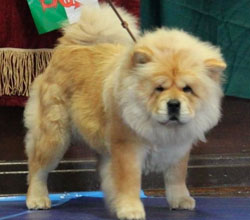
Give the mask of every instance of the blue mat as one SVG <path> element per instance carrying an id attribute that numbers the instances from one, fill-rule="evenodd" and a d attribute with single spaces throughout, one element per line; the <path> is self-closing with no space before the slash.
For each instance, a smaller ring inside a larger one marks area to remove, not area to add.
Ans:
<path id="1" fill-rule="evenodd" d="M 33 211 L 28 211 L 25 206 L 25 197 L 10 197 L 0 198 L 0 220 L 8 219 L 29 220 L 68 220 L 72 219 L 95 220 L 109 220 L 113 219 L 105 208 L 101 193 L 97 192 L 92 192 L 90 193 L 79 193 L 61 194 L 51 195 L 53 207 L 51 210 Z M 167 205 L 165 198 L 157 198 L 147 197 L 143 194 L 141 194 L 142 200 L 145 206 L 147 216 L 147 220 L 224 220 L 250 220 L 250 198 L 223 198 L 201 197 L 196 198 L 197 206 L 195 211 L 188 211 L 180 210 L 170 211 Z"/>

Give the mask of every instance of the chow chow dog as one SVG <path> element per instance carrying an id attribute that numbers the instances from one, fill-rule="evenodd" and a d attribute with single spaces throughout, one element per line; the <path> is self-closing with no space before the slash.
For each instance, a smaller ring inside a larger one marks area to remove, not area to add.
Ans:
<path id="1" fill-rule="evenodd" d="M 157 171 L 163 173 L 166 187 L 166 198 L 171 209 L 187 209 L 191 210 L 195 208 L 195 201 L 190 195 L 185 182 L 189 153 L 193 144 L 200 140 L 205 141 L 204 134 L 216 125 L 221 116 L 220 108 L 223 95 L 221 84 L 222 75 L 226 65 L 219 49 L 181 30 L 161 28 L 151 32 L 140 34 L 137 28 L 135 18 L 122 9 L 118 8 L 122 16 L 126 20 L 137 39 L 137 43 L 133 42 L 127 32 L 122 28 L 118 19 L 110 7 L 104 4 L 97 8 L 84 7 L 81 19 L 76 24 L 66 27 L 62 36 L 59 40 L 47 69 L 35 79 L 32 85 L 29 98 L 24 113 L 24 120 L 27 131 L 25 141 L 29 167 L 27 200 L 26 204 L 29 209 L 47 209 L 52 206 L 48 196 L 47 181 L 48 173 L 57 166 L 68 147 L 73 136 L 77 135 L 87 142 L 90 147 L 100 154 L 100 165 L 101 187 L 105 195 L 105 200 L 111 212 L 115 214 L 118 219 L 145 219 L 145 211 L 140 198 L 141 176 L 143 172 Z"/>

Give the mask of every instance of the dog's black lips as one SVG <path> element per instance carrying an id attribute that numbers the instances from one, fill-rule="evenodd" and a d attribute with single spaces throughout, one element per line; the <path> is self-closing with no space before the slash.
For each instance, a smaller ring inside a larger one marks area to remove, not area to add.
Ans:
<path id="1" fill-rule="evenodd" d="M 172 121 L 179 121 L 179 119 L 175 116 L 171 116 L 169 120 Z"/>

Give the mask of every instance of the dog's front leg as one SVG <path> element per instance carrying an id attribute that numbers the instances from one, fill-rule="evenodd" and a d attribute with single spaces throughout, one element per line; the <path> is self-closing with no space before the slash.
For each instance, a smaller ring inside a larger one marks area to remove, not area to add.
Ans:
<path id="1" fill-rule="evenodd" d="M 166 190 L 166 194 L 167 200 L 171 209 L 186 209 L 193 210 L 195 207 L 195 200 L 191 197 L 186 185 L 187 165 L 188 165 L 189 153 L 184 157 L 177 163 L 167 168 L 164 173 L 164 177 Z"/>
<path id="2" fill-rule="evenodd" d="M 114 212 L 119 219 L 134 220 L 145 219 L 145 213 L 143 205 L 140 199 L 141 175 L 141 166 L 139 149 L 137 147 L 134 143 L 114 142 L 111 147 L 111 156 L 105 157 L 102 166 L 101 170 L 102 184 L 102 188 L 106 196 L 106 201 L 112 212 Z"/>

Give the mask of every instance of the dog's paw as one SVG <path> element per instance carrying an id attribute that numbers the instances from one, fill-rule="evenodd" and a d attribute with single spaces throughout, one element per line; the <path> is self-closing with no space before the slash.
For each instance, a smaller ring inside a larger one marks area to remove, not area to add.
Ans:
<path id="1" fill-rule="evenodd" d="M 48 196 L 42 196 L 38 197 L 28 197 L 26 201 L 27 208 L 30 209 L 36 209 L 34 210 L 43 209 L 47 209 L 51 208 L 51 202 Z"/>
<path id="2" fill-rule="evenodd" d="M 195 200 L 190 196 L 184 196 L 182 197 L 174 197 L 170 199 L 168 199 L 168 202 L 171 209 L 182 209 L 193 210 L 195 207 Z"/>
<path id="3" fill-rule="evenodd" d="M 143 205 L 141 202 L 136 203 L 138 204 L 128 204 L 124 205 L 118 209 L 117 208 L 116 214 L 118 219 L 123 220 L 145 220 L 145 213 Z"/>
<path id="4" fill-rule="evenodd" d="M 185 184 L 181 184 L 183 185 L 169 185 L 166 189 L 166 195 L 168 203 L 169 203 L 170 209 L 182 209 L 193 210 L 195 207 L 195 200 L 191 197 L 187 188 Z"/>

